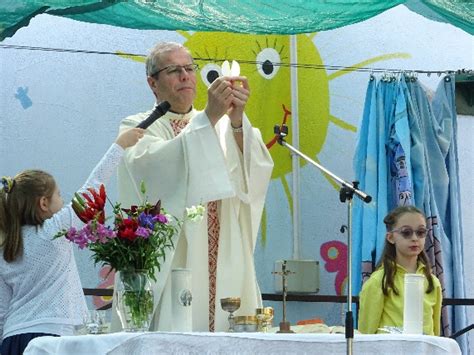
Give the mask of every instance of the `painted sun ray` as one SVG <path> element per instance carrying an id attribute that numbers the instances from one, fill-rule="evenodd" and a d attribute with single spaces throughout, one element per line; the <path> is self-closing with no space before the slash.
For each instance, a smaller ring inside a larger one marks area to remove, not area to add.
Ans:
<path id="1" fill-rule="evenodd" d="M 340 76 L 345 75 L 354 71 L 360 68 L 368 67 L 367 66 L 374 63 L 391 59 L 410 59 L 411 55 L 407 53 L 390 53 L 388 54 L 380 55 L 358 63 L 347 67 L 347 69 L 336 71 L 328 76 L 328 80 L 332 80 Z"/>
<path id="2" fill-rule="evenodd" d="M 329 116 L 330 122 L 343 129 L 346 130 L 354 132 L 357 132 L 357 127 L 342 120 L 332 115 Z"/>
<path id="3" fill-rule="evenodd" d="M 147 58 L 143 56 L 135 55 L 128 54 L 124 52 L 118 51 L 116 51 L 116 53 L 119 57 L 130 60 L 142 63 L 145 63 L 146 59 Z"/>

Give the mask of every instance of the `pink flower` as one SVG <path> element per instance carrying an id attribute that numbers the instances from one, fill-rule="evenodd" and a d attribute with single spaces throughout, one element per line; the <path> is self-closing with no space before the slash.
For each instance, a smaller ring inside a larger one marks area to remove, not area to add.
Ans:
<path id="1" fill-rule="evenodd" d="M 102 224 L 98 224 L 96 230 L 96 234 L 100 243 L 106 243 L 108 240 L 116 237 L 116 233 L 114 231 L 107 227 Z"/>
<path id="2" fill-rule="evenodd" d="M 65 236 L 68 241 L 74 242 L 75 239 L 77 235 L 77 231 L 76 228 L 72 227 L 67 231 L 67 232 Z"/>
<path id="3" fill-rule="evenodd" d="M 145 239 L 147 239 L 151 233 L 150 229 L 143 227 L 139 226 L 135 232 L 136 235 Z"/>
<path id="4" fill-rule="evenodd" d="M 80 249 L 84 249 L 88 245 L 89 241 L 89 237 L 90 233 L 87 229 L 88 228 L 82 228 L 76 236 L 74 243 L 78 245 Z"/>
<path id="5" fill-rule="evenodd" d="M 169 222 L 168 221 L 167 217 L 163 214 L 159 214 L 156 216 L 158 221 L 161 223 L 165 224 Z"/>

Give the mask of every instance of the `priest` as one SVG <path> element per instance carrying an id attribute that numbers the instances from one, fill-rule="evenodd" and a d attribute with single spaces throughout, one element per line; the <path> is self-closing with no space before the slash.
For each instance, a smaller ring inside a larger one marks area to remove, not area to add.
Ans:
<path id="1" fill-rule="evenodd" d="M 175 240 L 175 249 L 167 251 L 165 261 L 156 275 L 155 294 L 155 309 L 151 330 L 172 330 L 171 270 L 175 268 L 189 268 L 192 272 L 192 310 L 194 331 L 224 331 L 228 329 L 227 313 L 220 308 L 220 299 L 227 297 L 241 297 L 241 306 L 238 314 L 247 315 L 255 313 L 255 308 L 262 306 L 261 296 L 256 277 L 253 255 L 267 190 L 273 166 L 272 159 L 262 139 L 260 131 L 252 126 L 244 111 L 250 92 L 246 76 L 220 76 L 208 87 L 208 101 L 204 111 L 198 111 L 192 106 L 196 93 L 197 67 L 188 49 L 177 42 L 158 43 L 147 56 L 146 67 L 147 81 L 156 98 L 156 104 L 168 100 L 170 107 L 169 112 L 149 126 L 143 139 L 135 146 L 127 150 L 118 173 L 119 200 L 125 206 L 138 204 L 141 198 L 140 183 L 145 181 L 149 201 L 154 202 L 160 199 L 164 208 L 179 219 L 184 217 L 186 208 L 202 203 L 208 211 L 201 222 L 185 222 Z M 151 114 L 151 111 L 124 118 L 119 130 L 136 126 Z M 117 331 L 120 323 L 114 313 L 111 327 Z"/>

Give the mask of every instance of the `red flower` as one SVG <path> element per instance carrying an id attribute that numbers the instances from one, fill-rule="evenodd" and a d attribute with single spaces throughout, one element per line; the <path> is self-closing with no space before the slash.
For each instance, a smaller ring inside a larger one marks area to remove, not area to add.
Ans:
<path id="1" fill-rule="evenodd" d="M 80 194 L 76 193 L 72 201 L 72 205 L 73 209 L 78 217 L 85 223 L 86 223 L 96 218 L 100 224 L 105 222 L 105 214 L 104 210 L 106 198 L 105 188 L 104 185 L 101 185 L 98 192 L 91 188 L 88 189 L 90 196 L 87 192 L 82 193 L 82 198 Z"/>
<path id="2" fill-rule="evenodd" d="M 120 224 L 118 225 L 118 229 L 117 234 L 119 238 L 126 239 L 132 241 L 136 238 L 136 233 L 135 233 L 138 227 L 138 222 L 134 219 L 128 218 L 123 220 L 122 220 Z"/>
<path id="3" fill-rule="evenodd" d="M 122 209 L 126 214 L 130 216 L 131 215 L 136 214 L 138 210 L 138 206 L 136 205 L 132 205 L 129 209 L 123 208 Z"/>
<path id="4" fill-rule="evenodd" d="M 103 184 L 101 184 L 99 190 L 99 192 L 97 192 L 92 188 L 87 189 L 92 196 L 93 197 L 93 201 L 87 193 L 83 193 L 84 198 L 88 201 L 88 205 L 92 208 L 94 208 L 98 210 L 103 210 L 105 205 L 106 197 L 105 188 Z"/>

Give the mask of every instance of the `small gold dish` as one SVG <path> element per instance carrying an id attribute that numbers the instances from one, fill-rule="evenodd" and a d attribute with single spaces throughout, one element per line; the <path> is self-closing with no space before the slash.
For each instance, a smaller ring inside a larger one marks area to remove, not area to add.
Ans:
<path id="1" fill-rule="evenodd" d="M 257 324 L 257 320 L 256 316 L 236 316 L 234 319 L 235 324 Z"/>
<path id="2" fill-rule="evenodd" d="M 258 327 L 257 326 L 257 317 L 255 316 L 236 316 L 234 319 L 234 331 L 237 332 L 256 332 Z"/>

